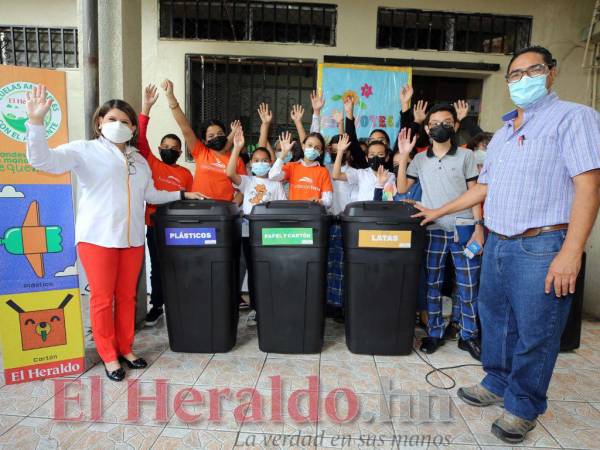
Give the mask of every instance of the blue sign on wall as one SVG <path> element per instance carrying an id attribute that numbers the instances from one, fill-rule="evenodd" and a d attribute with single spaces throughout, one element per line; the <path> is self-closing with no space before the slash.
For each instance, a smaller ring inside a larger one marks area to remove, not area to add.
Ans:
<path id="1" fill-rule="evenodd" d="M 359 65 L 333 64 L 319 64 L 319 75 L 318 84 L 323 93 L 326 102 L 321 114 L 321 131 L 324 136 L 332 136 L 338 133 L 337 125 L 333 117 L 334 111 L 344 111 L 344 99 L 351 98 L 354 104 L 354 115 L 358 138 L 367 137 L 374 129 L 382 129 L 387 132 L 391 140 L 390 144 L 394 143 L 400 128 L 400 91 L 404 85 L 412 84 L 412 72 L 410 67 L 390 67 Z"/>
<path id="2" fill-rule="evenodd" d="M 216 228 L 165 228 L 165 241 L 167 246 L 198 246 L 217 245 Z"/>

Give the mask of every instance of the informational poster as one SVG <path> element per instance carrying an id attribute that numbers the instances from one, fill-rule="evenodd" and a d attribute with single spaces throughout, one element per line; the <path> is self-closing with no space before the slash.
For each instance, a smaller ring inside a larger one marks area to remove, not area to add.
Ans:
<path id="1" fill-rule="evenodd" d="M 38 172 L 28 164 L 26 156 L 26 95 L 36 84 L 44 84 L 48 89 L 48 95 L 53 101 L 51 109 L 45 120 L 46 132 L 50 146 L 55 147 L 67 141 L 66 93 L 64 72 L 23 67 L 0 65 L 0 212 L 0 323 L 0 340 L 4 362 L 5 379 L 7 384 L 81 373 L 84 369 L 84 345 L 74 232 L 73 193 L 69 174 L 53 175 Z"/>
<path id="2" fill-rule="evenodd" d="M 319 63 L 318 86 L 323 94 L 325 101 L 325 106 L 321 113 L 321 131 L 324 136 L 332 136 L 338 134 L 338 128 L 333 116 L 336 111 L 344 112 L 344 99 L 351 98 L 354 105 L 354 116 L 358 138 L 367 137 L 374 129 L 381 129 L 386 130 L 393 144 L 400 129 L 400 113 L 401 109 L 400 92 L 403 86 L 412 83 L 412 72 L 410 67 L 396 67 Z"/>

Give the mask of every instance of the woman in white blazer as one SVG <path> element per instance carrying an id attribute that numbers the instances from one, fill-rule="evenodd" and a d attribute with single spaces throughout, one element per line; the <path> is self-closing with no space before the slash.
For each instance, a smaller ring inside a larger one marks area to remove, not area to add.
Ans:
<path id="1" fill-rule="evenodd" d="M 70 142 L 51 150 L 48 146 L 43 122 L 53 100 L 46 98 L 46 88 L 38 85 L 27 96 L 26 108 L 28 115 L 27 156 L 31 165 L 38 170 L 57 174 L 71 171 L 77 179 L 78 198 L 75 233 L 77 249 L 90 285 L 90 310 L 92 331 L 97 350 L 104 364 L 107 377 L 115 381 L 121 381 L 125 375 L 121 362 L 134 369 L 147 367 L 146 361 L 133 353 L 136 287 L 144 256 L 144 203 L 161 204 L 181 199 L 202 199 L 199 193 L 157 191 L 154 187 L 149 166 L 133 146 L 137 131 L 137 114 L 129 104 L 121 100 L 110 100 L 98 108 L 93 118 L 93 123 L 96 139 Z"/>

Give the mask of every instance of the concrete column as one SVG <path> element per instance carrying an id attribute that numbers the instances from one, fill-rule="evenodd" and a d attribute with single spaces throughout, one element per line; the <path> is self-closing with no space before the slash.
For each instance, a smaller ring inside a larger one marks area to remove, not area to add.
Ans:
<path id="1" fill-rule="evenodd" d="M 98 0 L 99 38 L 99 54 L 100 104 L 112 98 L 124 99 L 137 110 L 141 110 L 141 97 L 142 93 L 141 78 L 142 65 L 141 58 L 141 0 Z"/>

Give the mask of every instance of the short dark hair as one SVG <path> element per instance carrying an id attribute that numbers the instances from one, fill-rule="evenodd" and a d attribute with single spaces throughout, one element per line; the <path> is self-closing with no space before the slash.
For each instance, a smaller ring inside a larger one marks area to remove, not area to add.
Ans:
<path id="1" fill-rule="evenodd" d="M 550 68 L 553 68 L 557 63 L 556 59 L 554 59 L 550 51 L 544 47 L 535 45 L 523 48 L 514 53 L 507 67 L 507 74 L 510 70 L 510 68 L 515 59 L 522 55 L 526 53 L 536 53 L 542 56 L 545 64 Z"/>
<path id="2" fill-rule="evenodd" d="M 162 144 L 166 139 L 170 139 L 175 141 L 178 143 L 180 148 L 182 147 L 182 143 L 180 138 L 177 135 L 170 133 L 163 136 L 160 142 Z"/>
<path id="3" fill-rule="evenodd" d="M 470 150 L 475 150 L 480 143 L 485 142 L 489 143 L 493 136 L 493 133 L 485 132 L 482 131 L 471 138 L 467 144 L 467 148 L 472 149 Z"/>
<path id="4" fill-rule="evenodd" d="M 226 128 L 223 122 L 217 119 L 209 119 L 201 124 L 199 130 L 199 136 L 201 140 L 205 142 L 206 141 L 206 137 L 207 129 L 211 126 L 216 126 L 220 127 L 223 131 L 225 134 L 226 132 Z"/>
<path id="5" fill-rule="evenodd" d="M 374 133 L 379 132 L 385 135 L 386 138 L 388 143 L 390 143 L 390 139 L 388 134 L 385 130 L 381 129 L 373 129 L 369 135 L 369 139 Z"/>
<path id="6" fill-rule="evenodd" d="M 263 147 L 256 147 L 252 152 L 252 156 L 257 152 L 264 152 L 267 156 L 269 159 L 269 161 L 272 161 L 271 156 L 271 154 L 267 148 Z"/>
<path id="7" fill-rule="evenodd" d="M 438 112 L 445 111 L 451 113 L 453 117 L 455 124 L 458 120 L 457 113 L 455 108 L 451 104 L 447 103 L 438 103 L 433 106 L 428 112 L 423 123 L 423 124 L 428 126 L 431 115 Z"/>
<path id="8" fill-rule="evenodd" d="M 367 146 L 367 152 L 373 146 L 380 145 L 384 146 L 385 150 L 386 157 L 389 155 L 391 151 L 389 146 L 383 141 L 379 140 L 374 140 L 376 141 L 371 141 Z"/>
<path id="9" fill-rule="evenodd" d="M 337 144 L 338 144 L 341 137 L 341 135 L 337 134 L 332 137 L 329 143 L 330 145 Z"/>

